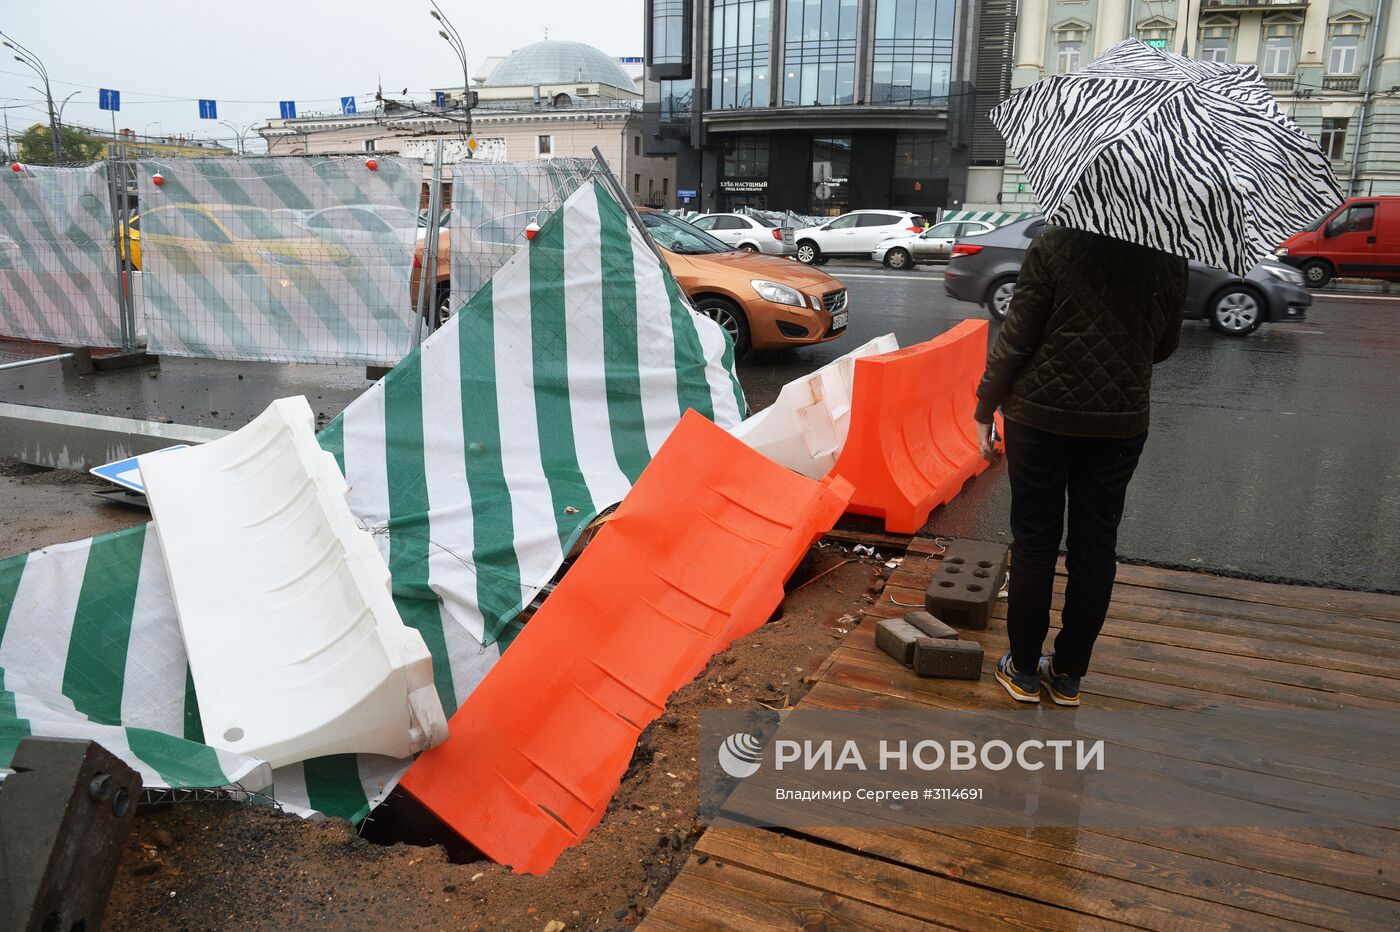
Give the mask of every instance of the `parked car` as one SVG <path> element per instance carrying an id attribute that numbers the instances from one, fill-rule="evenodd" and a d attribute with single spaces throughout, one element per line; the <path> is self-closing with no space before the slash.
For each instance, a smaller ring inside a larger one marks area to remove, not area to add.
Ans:
<path id="1" fill-rule="evenodd" d="M 1185 310 L 1185 319 L 1205 319 L 1217 332 L 1242 337 L 1254 331 L 1263 322 L 1287 322 L 1303 320 L 1313 299 L 1303 286 L 1302 273 L 1268 257 L 1243 278 L 1198 262 L 1189 262 L 1189 279 Z M 945 292 L 955 299 L 982 304 L 993 318 L 1003 321 L 1011 302 L 1017 277 L 1031 240 L 1046 226 L 1043 218 L 1030 218 L 956 242 L 944 278 Z"/>
<path id="2" fill-rule="evenodd" d="M 1277 258 L 1301 271 L 1308 286 L 1320 289 L 1334 277 L 1365 278 L 1400 281 L 1400 195 L 1350 198 L 1335 210 L 1324 216 L 1313 227 L 1289 237 L 1277 251 Z"/>
<path id="3" fill-rule="evenodd" d="M 182 256 L 213 256 L 236 272 L 250 271 L 283 279 L 294 272 L 306 273 L 318 266 L 346 267 L 353 264 L 353 255 L 343 245 L 323 240 L 299 224 L 261 208 L 239 205 L 172 204 L 153 208 L 131 216 L 127 221 L 131 267 L 138 272 L 142 266 L 142 238 L 167 245 L 172 260 Z M 155 227 L 163 232 L 156 233 L 150 228 L 152 219 L 156 220 Z"/>
<path id="4" fill-rule="evenodd" d="M 716 239 L 740 250 L 780 256 L 793 256 L 797 252 L 792 228 L 781 228 L 776 224 L 764 218 L 732 213 L 707 214 L 692 221 L 692 225 L 708 233 Z"/>
<path id="5" fill-rule="evenodd" d="M 887 268 L 909 270 L 917 264 L 947 259 L 950 255 L 954 241 L 957 237 L 979 234 L 995 229 L 995 225 L 986 221 L 965 220 L 940 222 L 919 233 L 902 231 L 878 242 L 871 254 L 871 258 L 884 264 Z"/>
<path id="6" fill-rule="evenodd" d="M 311 211 L 302 218 L 302 225 L 314 232 L 328 234 L 334 238 L 354 237 L 375 239 L 394 236 L 419 228 L 418 212 L 406 208 L 389 205 L 361 204 L 346 204 L 333 206 Z"/>
<path id="7" fill-rule="evenodd" d="M 845 256 L 865 258 L 870 255 L 877 243 L 897 233 L 921 233 L 926 225 L 925 219 L 920 215 L 908 212 L 889 210 L 858 210 L 837 217 L 821 225 L 798 230 L 795 235 L 796 255 L 799 261 L 808 264 L 824 264 L 830 257 Z"/>
<path id="8" fill-rule="evenodd" d="M 849 312 L 847 290 L 839 281 L 823 272 L 775 257 L 735 250 L 690 224 L 659 211 L 639 207 L 643 222 L 662 250 L 672 274 L 698 310 L 720 323 L 734 340 L 736 359 L 749 351 L 788 348 L 834 340 L 845 334 Z"/>

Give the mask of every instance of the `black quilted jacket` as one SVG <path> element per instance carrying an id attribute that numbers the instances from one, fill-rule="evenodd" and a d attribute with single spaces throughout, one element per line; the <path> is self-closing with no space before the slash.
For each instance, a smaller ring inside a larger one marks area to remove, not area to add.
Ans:
<path id="1" fill-rule="evenodd" d="M 1053 433 L 1089 437 L 1131 437 L 1148 429 L 1150 387 L 1153 364 L 1167 359 L 1178 346 L 1187 284 L 1187 260 L 1120 240 L 1066 228 L 1046 227 L 1028 249 L 1009 311 L 992 350 L 978 392 L 977 421 L 988 423 L 998 405 L 1008 419 Z"/>

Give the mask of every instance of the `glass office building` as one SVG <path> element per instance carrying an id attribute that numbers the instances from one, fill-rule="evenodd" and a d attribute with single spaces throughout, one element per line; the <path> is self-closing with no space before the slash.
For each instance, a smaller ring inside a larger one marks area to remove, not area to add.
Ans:
<path id="1" fill-rule="evenodd" d="M 647 0 L 646 147 L 651 154 L 674 153 L 678 159 L 678 206 L 711 212 L 749 206 L 822 215 L 860 208 L 900 207 L 927 213 L 938 208 L 957 209 L 963 198 L 974 116 L 996 102 L 1004 88 L 986 88 L 981 102 L 973 82 L 979 54 L 1010 62 L 1010 33 L 1001 22 L 983 24 L 976 0 Z"/>

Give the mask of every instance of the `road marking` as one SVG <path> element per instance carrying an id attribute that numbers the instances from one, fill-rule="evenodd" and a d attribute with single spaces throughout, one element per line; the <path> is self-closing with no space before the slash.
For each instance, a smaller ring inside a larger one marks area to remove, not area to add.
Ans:
<path id="1" fill-rule="evenodd" d="M 1314 299 L 1348 300 L 1391 301 L 1395 301 L 1400 300 L 1400 295 L 1375 295 L 1341 294 L 1334 293 L 1332 294 L 1315 294 Z"/>
<path id="2" fill-rule="evenodd" d="M 838 272 L 829 273 L 839 280 L 850 279 L 884 281 L 907 281 L 916 282 L 925 281 L 936 282 L 945 280 L 943 276 L 918 275 L 907 274 L 899 275 L 861 274 L 842 274 Z"/>

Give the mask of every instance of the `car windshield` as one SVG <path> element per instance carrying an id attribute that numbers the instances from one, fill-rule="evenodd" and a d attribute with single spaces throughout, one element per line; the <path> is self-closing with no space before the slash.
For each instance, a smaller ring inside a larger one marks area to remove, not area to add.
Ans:
<path id="1" fill-rule="evenodd" d="M 647 211 L 642 213 L 642 221 L 658 244 L 669 251 L 679 254 L 690 255 L 723 253 L 733 251 L 731 247 L 690 224 L 658 211 Z"/>
<path id="2" fill-rule="evenodd" d="M 1326 221 L 1333 215 L 1334 210 L 1329 210 L 1320 217 L 1311 225 L 1306 227 L 1304 231 L 1311 232 L 1318 230 L 1322 225 Z"/>

